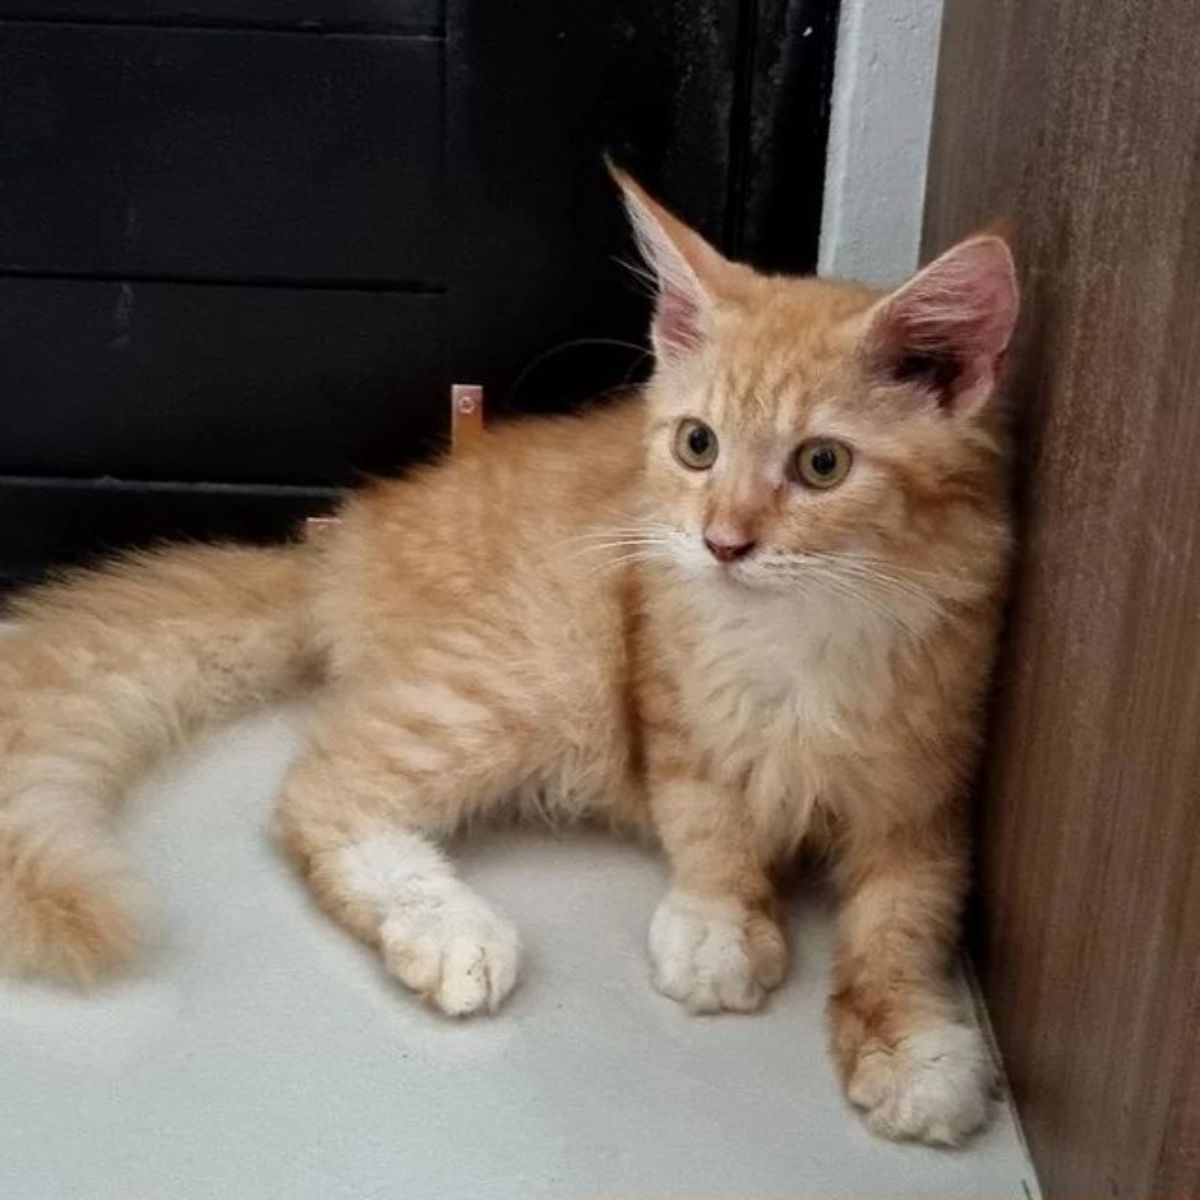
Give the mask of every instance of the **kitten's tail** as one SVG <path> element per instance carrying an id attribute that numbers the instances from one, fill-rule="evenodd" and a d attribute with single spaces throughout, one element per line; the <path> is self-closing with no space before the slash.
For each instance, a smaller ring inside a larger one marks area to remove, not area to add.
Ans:
<path id="1" fill-rule="evenodd" d="M 87 982 L 125 964 L 140 943 L 139 890 L 107 825 L 125 789 L 140 770 L 203 721 L 227 716 L 295 691 L 319 671 L 310 624 L 308 547 L 262 548 L 212 546 L 179 548 L 128 557 L 107 568 L 32 592 L 13 605 L 17 628 L 0 636 L 0 967 Z"/>

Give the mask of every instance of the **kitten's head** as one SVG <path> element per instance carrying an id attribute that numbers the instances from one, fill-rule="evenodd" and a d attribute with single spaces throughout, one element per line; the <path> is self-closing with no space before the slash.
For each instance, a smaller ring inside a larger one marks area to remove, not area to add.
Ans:
<path id="1" fill-rule="evenodd" d="M 648 484 L 651 527 L 673 558 L 699 573 L 752 587 L 775 590 L 797 586 L 833 570 L 831 586 L 875 573 L 898 578 L 972 569 L 971 554 L 1003 558 L 994 552 L 1004 541 L 1002 461 L 993 402 L 999 370 L 1015 324 L 1018 300 L 1012 257 L 1002 238 L 984 234 L 959 243 L 893 293 L 809 278 L 768 277 L 730 261 L 617 172 L 644 256 L 658 281 L 651 335 L 657 363 L 649 388 Z"/>

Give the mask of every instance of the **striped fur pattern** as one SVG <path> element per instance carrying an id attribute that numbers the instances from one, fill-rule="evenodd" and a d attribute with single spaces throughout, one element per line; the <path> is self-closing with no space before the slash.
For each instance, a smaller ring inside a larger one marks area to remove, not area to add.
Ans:
<path id="1" fill-rule="evenodd" d="M 512 421 L 444 462 L 365 488 L 346 502 L 340 523 L 313 543 L 279 548 L 189 547 L 134 556 L 19 597 L 14 632 L 0 640 L 0 963 L 86 982 L 129 964 L 143 936 L 146 900 L 113 835 L 112 817 L 131 778 L 195 727 L 304 690 L 317 697 L 307 745 L 280 788 L 278 841 L 329 914 L 378 951 L 395 977 L 445 1014 L 494 1011 L 518 981 L 520 940 L 508 921 L 458 878 L 442 846 L 466 822 L 499 814 L 594 820 L 658 840 L 671 863 L 673 885 L 649 926 L 655 984 L 695 1012 L 754 1009 L 788 970 L 772 873 L 806 844 L 828 854 L 842 895 L 841 938 L 829 1010 L 832 1048 L 850 1099 L 883 1135 L 957 1143 L 986 1120 L 991 1069 L 949 981 L 968 860 L 961 792 L 972 765 L 1010 544 L 1005 457 L 994 381 L 1017 312 L 1011 258 L 997 237 L 969 239 L 893 294 L 819 280 L 766 277 L 727 261 L 624 177 L 620 180 L 658 289 L 655 374 L 644 392 L 578 417 Z M 797 446 L 830 438 L 853 455 L 846 478 L 826 491 L 796 477 Z M 719 451 L 701 470 L 679 460 L 681 422 L 703 422 Z"/>

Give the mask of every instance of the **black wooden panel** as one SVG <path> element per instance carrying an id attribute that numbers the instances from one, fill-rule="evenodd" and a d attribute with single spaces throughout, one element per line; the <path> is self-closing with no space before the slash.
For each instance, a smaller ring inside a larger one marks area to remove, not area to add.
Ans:
<path id="1" fill-rule="evenodd" d="M 0 23 L 0 271 L 203 278 L 386 281 L 439 285 L 443 276 L 442 42 L 424 37 L 289 36 L 284 34 Z"/>
<path id="2" fill-rule="evenodd" d="M 122 547 L 154 545 L 166 539 L 276 541 L 295 533 L 303 516 L 329 511 L 339 498 L 337 491 L 309 488 L 129 483 L 112 480 L 86 481 L 0 477 L 0 589 L 42 578 L 48 562 L 57 566 L 94 560 Z"/>
<path id="3" fill-rule="evenodd" d="M 445 393 L 442 296 L 368 291 L 0 279 L 0 474 L 301 483 L 342 483 L 355 477 L 355 469 L 383 470 L 436 444 L 444 429 Z"/>
<path id="4" fill-rule="evenodd" d="M 369 30 L 438 31 L 442 23 L 442 0 L 0 0 L 0 19 L 9 18 L 68 21 L 88 21 L 319 30 Z"/>
<path id="5" fill-rule="evenodd" d="M 723 0 L 609 0 L 605 4 L 523 0 L 519 22 L 508 5 L 450 0 L 447 12 L 449 200 L 454 237 L 449 250 L 451 371 L 487 385 L 493 408 L 558 409 L 620 382 L 641 362 L 648 312 L 644 291 L 616 260 L 635 258 L 616 195 L 600 161 L 606 149 L 718 243 L 726 243 L 731 136 L 741 5 Z"/>

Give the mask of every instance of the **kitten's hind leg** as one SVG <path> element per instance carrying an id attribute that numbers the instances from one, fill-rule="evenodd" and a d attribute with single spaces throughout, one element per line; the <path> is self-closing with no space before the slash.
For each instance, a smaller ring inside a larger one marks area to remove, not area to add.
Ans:
<path id="1" fill-rule="evenodd" d="M 524 730 L 499 709 L 441 682 L 419 688 L 399 686 L 342 698 L 316 723 L 309 746 L 286 780 L 277 815 L 280 838 L 287 852 L 301 867 L 319 904 L 361 939 L 378 948 L 390 973 L 441 1011 L 456 1016 L 496 1009 L 516 983 L 519 942 L 513 926 L 459 879 L 437 843 L 471 817 L 494 805 L 516 787 L 529 751 Z"/>

